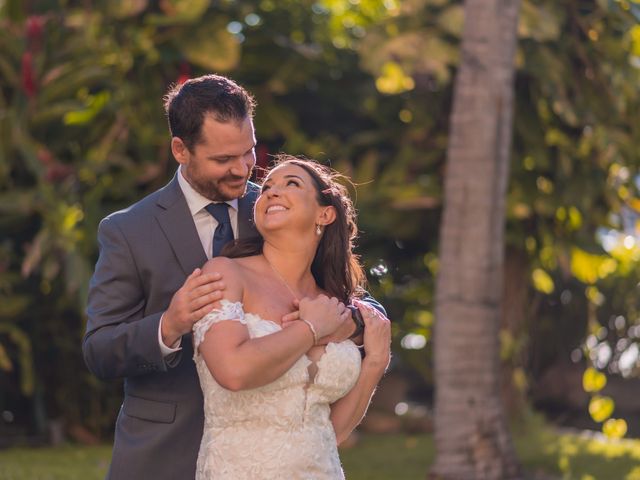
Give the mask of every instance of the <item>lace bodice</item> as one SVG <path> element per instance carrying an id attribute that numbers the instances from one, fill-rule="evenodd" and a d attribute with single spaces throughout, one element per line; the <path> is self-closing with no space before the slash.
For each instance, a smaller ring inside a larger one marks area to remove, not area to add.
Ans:
<path id="1" fill-rule="evenodd" d="M 199 454 L 196 476 L 197 480 L 284 479 L 291 480 L 295 479 L 332 480 L 344 478 L 338 456 L 335 434 L 330 419 L 330 404 L 342 397 L 354 386 L 360 371 L 360 355 L 356 346 L 350 341 L 328 344 L 324 353 L 316 363 L 317 370 L 314 378 L 310 378 L 309 367 L 312 363 L 305 354 L 285 374 L 273 382 L 258 388 L 234 392 L 224 389 L 215 380 L 197 350 L 206 333 L 214 323 L 225 320 L 233 320 L 246 324 L 251 338 L 265 336 L 282 330 L 278 324 L 244 311 L 241 303 L 223 300 L 220 308 L 211 312 L 194 325 L 194 357 L 204 397 L 205 419 L 204 431 Z"/>

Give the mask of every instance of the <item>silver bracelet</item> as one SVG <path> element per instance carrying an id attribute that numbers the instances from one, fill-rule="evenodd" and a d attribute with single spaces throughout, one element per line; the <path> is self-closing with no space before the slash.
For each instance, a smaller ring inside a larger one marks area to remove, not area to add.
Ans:
<path id="1" fill-rule="evenodd" d="M 299 320 L 300 320 L 306 324 L 309 328 L 313 336 L 314 343 L 312 344 L 317 345 L 318 343 L 318 337 L 315 328 L 312 323 L 307 320 L 303 318 L 299 318 Z"/>

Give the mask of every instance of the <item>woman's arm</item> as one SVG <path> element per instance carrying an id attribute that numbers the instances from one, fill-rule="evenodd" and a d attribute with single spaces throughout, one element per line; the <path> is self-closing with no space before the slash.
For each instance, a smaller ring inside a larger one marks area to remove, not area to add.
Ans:
<path id="1" fill-rule="evenodd" d="M 297 322 L 276 333 L 257 338 L 250 338 L 246 325 L 234 320 L 223 320 L 211 325 L 199 347 L 199 351 L 212 375 L 221 386 L 233 391 L 255 388 L 270 383 L 284 374 L 314 343 L 314 336 L 309 326 L 303 322 Z M 329 329 L 338 327 L 323 319 L 336 316 L 334 312 L 338 307 L 337 302 L 325 296 L 320 296 L 313 300 L 305 299 L 301 300 L 301 312 L 307 315 L 304 319 L 312 323 L 319 335 L 323 335 Z M 205 273 L 215 271 L 222 274 L 226 284 L 225 299 L 234 302 L 242 300 L 244 288 L 238 266 L 231 260 L 221 257 L 215 257 L 202 268 Z M 219 302 L 215 308 L 220 308 Z"/>
<path id="2" fill-rule="evenodd" d="M 390 360 L 390 323 L 387 318 L 372 307 L 368 307 L 362 316 L 365 322 L 364 345 L 366 355 L 362 363 L 360 375 L 353 389 L 345 396 L 331 405 L 331 419 L 335 432 L 338 445 L 345 440 L 362 419 L 367 410 L 376 387 L 386 370 Z"/>

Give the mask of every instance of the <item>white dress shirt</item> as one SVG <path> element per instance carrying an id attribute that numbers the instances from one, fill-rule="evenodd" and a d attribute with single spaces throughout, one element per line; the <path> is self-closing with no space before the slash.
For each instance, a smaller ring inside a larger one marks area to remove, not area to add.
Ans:
<path id="1" fill-rule="evenodd" d="M 213 202 L 196 191 L 183 176 L 181 166 L 178 169 L 178 183 L 184 195 L 207 259 L 211 259 L 212 255 L 213 241 L 213 236 L 218 223 L 214 217 L 204 208 Z M 230 207 L 229 214 L 234 237 L 237 238 L 238 226 L 238 200 L 234 199 L 226 202 Z M 158 338 L 163 357 L 182 349 L 180 348 L 181 339 L 170 347 L 166 346 L 162 340 L 161 330 L 162 324 L 162 318 L 161 318 L 158 331 Z"/>

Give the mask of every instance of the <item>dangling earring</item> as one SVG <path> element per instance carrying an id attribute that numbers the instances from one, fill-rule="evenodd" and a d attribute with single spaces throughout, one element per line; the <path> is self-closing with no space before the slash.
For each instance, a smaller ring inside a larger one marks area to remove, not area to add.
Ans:
<path id="1" fill-rule="evenodd" d="M 322 230 L 320 225 L 318 223 L 316 226 L 316 235 L 318 235 L 318 236 L 322 235 Z"/>

